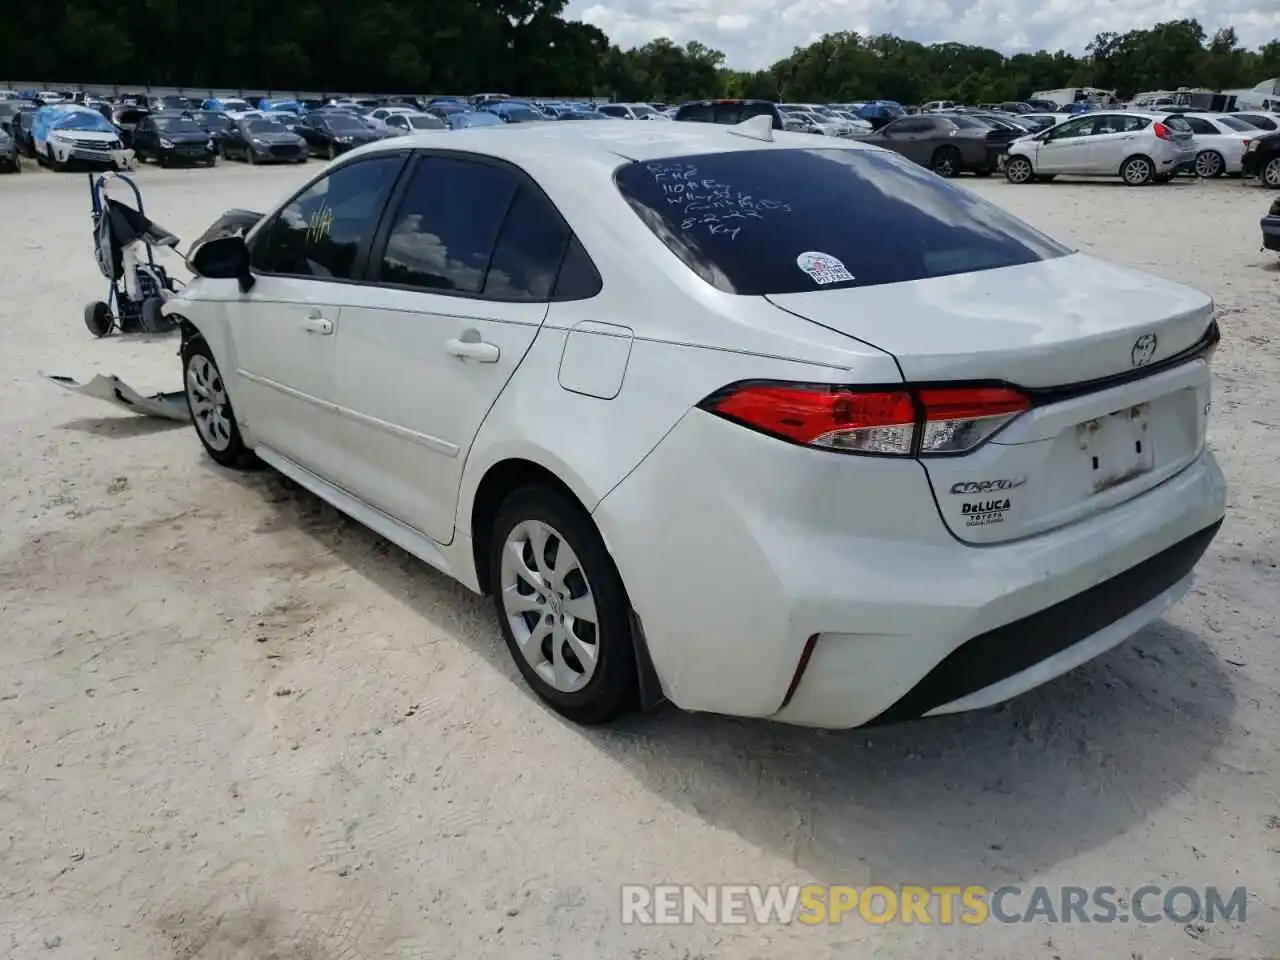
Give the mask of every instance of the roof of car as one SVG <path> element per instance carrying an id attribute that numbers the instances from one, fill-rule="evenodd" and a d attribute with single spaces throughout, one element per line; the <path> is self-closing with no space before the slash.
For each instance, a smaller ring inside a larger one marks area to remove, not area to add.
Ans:
<path id="1" fill-rule="evenodd" d="M 772 142 L 747 135 L 734 135 L 734 126 L 705 123 L 640 124 L 632 121 L 618 120 L 583 125 L 546 122 L 458 130 L 447 141 L 451 148 L 470 151 L 517 163 L 547 156 L 603 162 L 615 167 L 619 158 L 643 161 L 670 157 L 753 150 L 821 147 L 825 149 L 874 149 L 851 141 L 832 138 L 816 142 L 811 134 L 772 131 Z M 419 147 L 441 149 L 442 140 L 428 133 L 382 141 L 360 149 L 361 153 Z"/>

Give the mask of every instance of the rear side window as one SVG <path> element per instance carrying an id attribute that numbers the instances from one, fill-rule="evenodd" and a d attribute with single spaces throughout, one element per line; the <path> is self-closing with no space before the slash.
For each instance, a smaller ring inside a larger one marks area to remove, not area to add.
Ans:
<path id="1" fill-rule="evenodd" d="M 615 184 L 636 213 L 679 259 L 708 283 L 730 294 L 755 295 L 794 293 L 832 287 L 872 286 L 1018 265 L 1067 255 L 1069 250 L 995 206 L 897 156 L 874 150 L 815 147 L 737 151 L 632 163 L 617 170 Z"/>
<path id="2" fill-rule="evenodd" d="M 570 229 L 544 196 L 527 186 L 521 186 L 508 212 L 491 259 L 482 292 L 485 299 L 521 302 L 540 302 L 549 299 L 570 235 Z"/>
<path id="3" fill-rule="evenodd" d="M 391 227 L 374 281 L 418 288 L 434 292 L 479 294 L 484 286 L 486 274 L 502 224 L 519 185 L 514 175 L 498 166 L 443 157 L 421 157 L 391 223 Z"/>

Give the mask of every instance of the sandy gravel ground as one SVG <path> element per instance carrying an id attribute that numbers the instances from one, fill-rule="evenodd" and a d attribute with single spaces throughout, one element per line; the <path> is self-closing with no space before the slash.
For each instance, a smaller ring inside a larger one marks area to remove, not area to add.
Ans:
<path id="1" fill-rule="evenodd" d="M 1227 523 L 1201 566 L 1198 587 L 1166 620 L 1090 666 L 995 711 L 838 735 L 666 711 L 605 732 L 565 725 L 523 690 L 486 605 L 272 474 L 238 476 L 213 467 L 188 429 L 136 419 L 44 384 L 36 374 L 115 372 L 146 393 L 179 385 L 175 342 L 91 341 L 80 314 L 103 287 L 91 255 L 85 178 L 33 172 L 0 180 L 0 788 L 0 957 L 81 960 L 358 960 L 510 957 L 573 960 L 776 960 L 780 958 L 998 958 L 1012 960 L 1259 958 L 1280 955 L 1280 655 L 1276 654 L 1280 603 L 1280 263 L 1259 251 L 1258 219 L 1272 197 L 1254 185 L 1228 181 L 1136 190 L 1105 183 L 1026 186 L 966 180 L 967 185 L 1064 240 L 1212 291 L 1223 319 L 1211 440 L 1233 485 Z M 835 927 L 621 927 L 620 883 L 832 883 L 973 884 L 1249 887 L 1245 923 L 872 927 L 855 918 Z M 268 205 L 315 168 L 143 171 L 141 178 L 154 218 L 189 239 L 226 207 Z"/>

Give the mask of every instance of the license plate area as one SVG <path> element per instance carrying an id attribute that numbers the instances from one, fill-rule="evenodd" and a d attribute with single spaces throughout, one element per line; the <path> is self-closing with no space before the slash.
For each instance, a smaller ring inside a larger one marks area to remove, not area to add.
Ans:
<path id="1" fill-rule="evenodd" d="M 1097 493 L 1110 489 L 1151 471 L 1155 463 L 1154 439 L 1150 429 L 1149 404 L 1144 403 L 1079 424 L 1076 428 L 1077 443 L 1087 466 L 1093 491 Z"/>

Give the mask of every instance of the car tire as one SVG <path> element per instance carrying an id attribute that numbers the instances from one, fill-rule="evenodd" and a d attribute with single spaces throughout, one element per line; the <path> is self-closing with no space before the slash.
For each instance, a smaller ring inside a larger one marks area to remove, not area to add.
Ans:
<path id="1" fill-rule="evenodd" d="M 638 682 L 630 605 L 621 577 L 590 515 L 568 496 L 548 486 L 521 487 L 509 495 L 497 512 L 491 532 L 488 562 L 494 602 L 503 638 L 522 676 L 544 702 L 567 720 L 586 725 L 605 724 L 632 710 L 638 701 Z M 533 544 L 541 545 L 542 555 L 537 555 Z"/>
<path id="2" fill-rule="evenodd" d="M 1280 189 L 1280 154 L 1273 157 L 1264 164 L 1263 164 L 1257 176 L 1262 184 L 1273 189 Z"/>
<path id="3" fill-rule="evenodd" d="M 111 332 L 113 321 L 109 305 L 105 302 L 97 301 L 86 306 L 84 313 L 84 320 L 86 327 L 93 337 L 101 339 Z"/>
<path id="4" fill-rule="evenodd" d="M 1005 167 L 1006 180 L 1012 184 L 1024 184 L 1032 181 L 1035 177 L 1033 166 L 1028 158 L 1021 156 L 1014 156 L 1007 161 Z"/>
<path id="5" fill-rule="evenodd" d="M 327 158 L 329 161 L 333 161 L 337 155 L 335 146 L 331 143 L 327 146 Z"/>
<path id="6" fill-rule="evenodd" d="M 261 463 L 243 441 L 221 373 L 206 341 L 198 336 L 185 341 L 181 349 L 184 389 L 188 410 L 200 442 L 210 457 L 221 466 L 243 470 L 255 468 Z"/>
<path id="7" fill-rule="evenodd" d="M 245 155 L 246 162 L 250 165 L 256 165 L 256 155 L 251 147 L 246 147 Z"/>
<path id="8" fill-rule="evenodd" d="M 962 164 L 962 158 L 958 150 L 950 146 L 944 146 L 937 149 L 931 158 L 930 169 L 936 174 L 945 178 L 954 178 L 960 175 Z"/>
<path id="9" fill-rule="evenodd" d="M 57 160 L 51 146 L 46 145 L 46 157 L 47 163 L 50 169 L 56 172 L 60 172 L 64 169 L 64 165 L 60 164 Z"/>
<path id="10" fill-rule="evenodd" d="M 1194 168 L 1197 176 L 1203 179 L 1221 178 L 1225 171 L 1225 162 L 1221 154 L 1213 150 L 1205 150 L 1195 155 Z"/>
<path id="11" fill-rule="evenodd" d="M 1128 158 L 1123 162 L 1120 168 L 1120 177 L 1128 186 L 1143 186 L 1153 182 L 1155 175 L 1154 165 L 1146 156 L 1136 155 Z"/>

